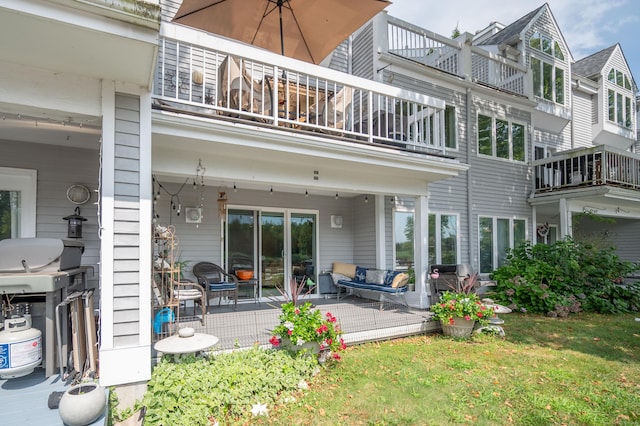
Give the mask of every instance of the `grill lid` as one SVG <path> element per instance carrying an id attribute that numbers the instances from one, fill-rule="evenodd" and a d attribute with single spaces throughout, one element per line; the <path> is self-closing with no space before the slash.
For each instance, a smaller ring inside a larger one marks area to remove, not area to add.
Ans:
<path id="1" fill-rule="evenodd" d="M 53 270 L 57 270 L 59 259 L 64 249 L 63 241 L 59 239 L 47 238 L 18 238 L 14 239 L 5 239 L 0 241 L 0 272 L 35 272 L 43 270 L 48 266 Z"/>

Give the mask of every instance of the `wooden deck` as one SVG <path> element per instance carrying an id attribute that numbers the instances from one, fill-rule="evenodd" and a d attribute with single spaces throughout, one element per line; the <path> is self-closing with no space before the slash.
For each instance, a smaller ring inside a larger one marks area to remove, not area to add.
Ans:
<path id="1" fill-rule="evenodd" d="M 330 312 L 337 318 L 344 332 L 344 337 L 347 344 L 353 344 L 439 331 L 439 324 L 429 320 L 430 316 L 429 311 L 410 308 L 387 302 L 380 311 L 380 303 L 366 299 L 350 297 L 339 301 L 332 299 L 315 299 L 311 301 L 324 313 Z M 210 306 L 203 325 L 199 319 L 186 318 L 183 311 L 179 323 L 173 326 L 174 330 L 179 327 L 193 327 L 197 332 L 216 335 L 220 340 L 213 350 L 226 350 L 249 347 L 257 344 L 269 347 L 270 330 L 278 324 L 279 304 L 272 302 L 255 303 L 251 301 L 246 301 L 239 304 L 235 312 L 230 304 Z M 24 425 L 43 426 L 61 426 L 62 422 L 56 409 L 48 409 L 49 394 L 62 391 L 70 387 L 57 374 L 45 379 L 43 368 L 37 368 L 33 373 L 25 377 L 7 380 L 0 380 L 0 426 L 20 426 Z M 102 416 L 93 425 L 106 425 L 106 417 Z M 192 307 L 188 307 L 188 312 L 192 315 Z M 154 335 L 156 339 L 164 337 Z"/>
<path id="2" fill-rule="evenodd" d="M 350 297 L 339 301 L 335 299 L 314 299 L 310 301 L 324 313 L 330 312 L 337 318 L 344 332 L 344 338 L 347 344 L 353 344 L 439 331 L 440 327 L 438 323 L 430 321 L 431 314 L 426 310 L 420 310 L 389 302 L 385 302 L 381 311 L 380 302 L 354 297 Z M 268 340 L 273 335 L 269 332 L 278 324 L 280 310 L 278 302 L 261 302 L 260 304 L 249 301 L 238 305 L 234 312 L 232 304 L 226 304 L 210 306 L 203 325 L 199 320 L 192 317 L 184 317 L 186 313 L 192 314 L 191 306 L 181 312 L 181 317 L 172 330 L 183 327 L 193 327 L 196 332 L 214 335 L 221 339 L 214 349 L 221 350 L 250 347 L 256 345 L 269 345 Z M 158 340 L 166 336 L 155 336 Z"/>

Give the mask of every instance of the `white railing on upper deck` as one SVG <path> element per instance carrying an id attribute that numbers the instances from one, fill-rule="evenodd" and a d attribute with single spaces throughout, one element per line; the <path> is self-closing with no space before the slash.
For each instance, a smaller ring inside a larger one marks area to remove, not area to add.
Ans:
<path id="1" fill-rule="evenodd" d="M 391 145 L 405 148 L 443 151 L 444 102 L 427 96 L 298 61 L 181 26 L 166 25 L 160 40 L 153 94 L 156 107 L 231 120 L 249 120 L 267 126 L 317 132 L 345 138 Z"/>
<path id="2" fill-rule="evenodd" d="M 448 38 L 387 15 L 387 26 L 388 52 L 423 64 L 463 78 L 470 78 L 475 82 L 523 96 L 528 96 L 529 91 L 525 83 L 526 69 L 520 65 L 514 62 L 476 46 L 472 46 L 454 39 Z"/>
<path id="3" fill-rule="evenodd" d="M 640 186 L 640 156 L 630 153 L 603 146 L 573 150 L 557 154 L 547 158 L 536 160 L 532 163 L 534 171 L 535 193 L 541 193 L 562 189 L 574 189 L 578 187 L 584 187 L 608 185 L 638 190 Z"/>

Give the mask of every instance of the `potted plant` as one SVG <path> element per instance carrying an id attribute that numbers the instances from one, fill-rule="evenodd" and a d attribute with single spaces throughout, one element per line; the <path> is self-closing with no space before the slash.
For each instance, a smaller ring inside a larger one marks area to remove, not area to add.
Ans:
<path id="1" fill-rule="evenodd" d="M 439 301 L 431 306 L 430 310 L 434 314 L 433 318 L 440 321 L 444 334 L 456 337 L 469 337 L 471 334 L 476 324 L 486 325 L 495 314 L 492 309 L 484 305 L 474 290 L 478 280 L 478 273 L 475 273 L 464 280 L 459 290 L 446 291 L 442 293 Z"/>
<path id="2" fill-rule="evenodd" d="M 323 316 L 319 309 L 314 309 L 311 303 L 307 302 L 299 306 L 292 301 L 282 304 L 282 311 L 279 317 L 279 325 L 273 329 L 270 343 L 275 347 L 280 347 L 297 352 L 306 352 L 320 355 L 329 352 L 332 358 L 336 360 L 340 359 L 339 351 L 344 350 L 346 346 L 342 337 L 342 332 L 336 318 L 329 312 Z"/>

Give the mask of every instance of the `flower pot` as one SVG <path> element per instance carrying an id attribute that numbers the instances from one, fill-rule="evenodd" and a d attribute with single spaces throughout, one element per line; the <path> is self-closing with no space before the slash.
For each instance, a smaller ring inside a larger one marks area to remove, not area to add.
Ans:
<path id="1" fill-rule="evenodd" d="M 473 331 L 475 325 L 475 321 L 469 320 L 462 317 L 454 317 L 452 322 L 445 320 L 441 320 L 441 324 L 444 336 L 449 336 L 461 338 L 465 338 L 470 337 Z"/>
<path id="2" fill-rule="evenodd" d="M 65 425 L 72 426 L 80 426 L 89 425 L 99 418 L 104 411 L 107 401 L 105 389 L 96 383 L 82 383 L 71 387 L 64 393 L 59 403 L 59 414 Z"/>
<path id="3" fill-rule="evenodd" d="M 306 342 L 301 345 L 295 345 L 287 338 L 282 338 L 281 344 L 284 349 L 290 350 L 294 352 L 305 351 L 312 354 L 316 354 L 316 355 L 320 353 L 320 343 L 316 342 Z"/>

